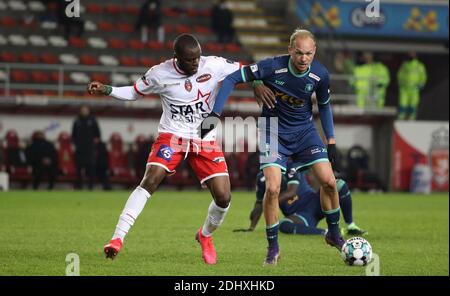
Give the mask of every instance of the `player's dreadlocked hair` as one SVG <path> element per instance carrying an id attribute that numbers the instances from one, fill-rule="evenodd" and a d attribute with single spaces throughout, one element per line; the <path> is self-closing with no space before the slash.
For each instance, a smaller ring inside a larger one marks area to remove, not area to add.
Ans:
<path id="1" fill-rule="evenodd" d="M 292 33 L 292 34 L 290 37 L 290 44 L 289 44 L 292 48 L 294 45 L 294 43 L 297 38 L 302 39 L 307 38 L 311 38 L 316 44 L 315 36 L 309 31 L 304 29 L 298 28 Z"/>

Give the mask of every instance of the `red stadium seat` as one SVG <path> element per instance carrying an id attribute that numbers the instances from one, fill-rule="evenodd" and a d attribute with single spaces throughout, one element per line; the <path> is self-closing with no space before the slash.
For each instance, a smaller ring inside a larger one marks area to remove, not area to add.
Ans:
<path id="1" fill-rule="evenodd" d="M 91 75 L 91 79 L 94 81 L 98 81 L 102 83 L 106 84 L 110 82 L 110 76 L 105 73 L 92 73 Z"/>
<path id="2" fill-rule="evenodd" d="M 219 53 L 223 51 L 223 47 L 220 43 L 210 42 L 211 43 L 206 43 L 205 48 L 208 51 L 212 53 Z"/>
<path id="3" fill-rule="evenodd" d="M 112 4 L 108 4 L 105 9 L 106 11 L 107 12 L 111 14 L 117 14 L 122 13 L 123 9 L 121 6 L 116 5 Z"/>
<path id="4" fill-rule="evenodd" d="M 20 60 L 25 63 L 37 63 L 38 61 L 38 57 L 31 53 L 22 53 L 20 56 Z"/>
<path id="5" fill-rule="evenodd" d="M 117 24 L 117 29 L 122 32 L 129 33 L 133 32 L 133 26 L 128 23 L 124 22 L 120 23 Z"/>
<path id="6" fill-rule="evenodd" d="M 49 73 L 47 73 L 42 71 L 34 70 L 36 71 L 31 71 L 31 77 L 33 82 L 40 83 L 47 83 L 50 81 L 50 77 Z"/>
<path id="7" fill-rule="evenodd" d="M 194 25 L 194 32 L 198 33 L 196 34 L 208 35 L 212 34 L 211 29 L 209 27 L 205 26 L 196 25 L 195 27 Z"/>
<path id="8" fill-rule="evenodd" d="M 57 83 L 59 83 L 60 75 L 61 74 L 57 71 L 52 71 L 50 74 L 50 78 L 52 82 Z M 68 83 L 70 80 L 69 75 L 66 73 L 64 73 L 63 76 L 63 81 L 64 83 Z"/>
<path id="9" fill-rule="evenodd" d="M 94 65 L 98 64 L 98 59 L 95 57 L 91 55 L 84 54 L 80 56 L 80 63 L 84 65 Z"/>
<path id="10" fill-rule="evenodd" d="M 26 90 L 21 90 L 21 94 L 25 96 L 35 96 L 40 95 L 43 93 L 39 90 L 30 90 L 24 89 Z"/>
<path id="11" fill-rule="evenodd" d="M 58 95 L 57 91 L 49 90 L 45 90 L 41 93 L 45 96 L 52 96 L 50 97 L 56 96 Z"/>
<path id="12" fill-rule="evenodd" d="M 180 15 L 180 11 L 172 8 L 163 8 L 162 11 L 163 16 L 166 17 L 179 17 Z"/>
<path id="13" fill-rule="evenodd" d="M 72 145 L 71 136 L 66 132 L 61 132 L 58 137 L 57 142 L 58 140 L 57 149 L 59 162 L 58 163 L 60 173 L 63 180 L 76 180 L 76 169 L 75 162 L 74 153 Z"/>
<path id="14" fill-rule="evenodd" d="M 164 50 L 164 43 L 156 41 L 149 41 L 147 44 L 147 45 L 151 50 L 160 51 Z"/>
<path id="15" fill-rule="evenodd" d="M 90 3 L 86 5 L 86 8 L 87 12 L 97 14 L 101 14 L 103 12 L 103 8 L 99 5 L 94 3 Z"/>
<path id="16" fill-rule="evenodd" d="M 175 32 L 178 34 L 190 33 L 192 31 L 190 26 L 178 24 L 175 27 Z"/>
<path id="17" fill-rule="evenodd" d="M 132 175 L 128 163 L 128 155 L 124 152 L 123 147 L 123 141 L 121 135 L 116 132 L 111 134 L 109 141 L 109 166 L 112 179 L 113 182 L 115 177 L 116 179 L 125 178 L 131 179 Z"/>
<path id="18" fill-rule="evenodd" d="M 69 44 L 74 47 L 79 48 L 85 48 L 87 44 L 86 40 L 85 40 L 81 38 L 75 37 L 70 37 L 69 40 Z"/>
<path id="19" fill-rule="evenodd" d="M 157 64 L 157 61 L 151 58 L 145 57 L 140 57 L 139 60 L 139 66 L 148 67 L 150 68 L 151 67 Z"/>
<path id="20" fill-rule="evenodd" d="M 118 49 L 122 49 L 126 48 L 126 42 L 124 42 L 124 40 L 113 38 L 112 38 L 108 40 L 109 47 L 111 48 Z"/>
<path id="21" fill-rule="evenodd" d="M 59 62 L 59 60 L 57 56 L 50 53 L 42 53 L 40 57 L 41 62 L 45 63 L 46 64 L 58 64 Z"/>
<path id="22" fill-rule="evenodd" d="M 135 6 L 127 6 L 125 9 L 126 14 L 131 15 L 138 15 L 140 10 L 139 7 Z"/>
<path id="23" fill-rule="evenodd" d="M 129 44 L 129 47 L 135 50 L 141 50 L 145 48 L 145 43 L 141 42 L 142 41 L 135 39 L 131 39 L 133 40 L 130 40 L 128 44 Z"/>
<path id="24" fill-rule="evenodd" d="M 8 16 L 4 17 L 3 16 L 0 20 L 0 25 L 3 27 L 10 27 L 10 28 L 18 26 L 17 25 L 17 21 L 14 19 Z"/>
<path id="25" fill-rule="evenodd" d="M 27 71 L 19 70 L 12 70 L 11 73 L 11 80 L 14 82 L 28 82 L 30 79 L 29 75 Z"/>
<path id="26" fill-rule="evenodd" d="M 163 26 L 164 28 L 164 32 L 167 34 L 173 33 L 174 31 L 174 27 L 172 25 L 168 24 L 164 24 Z"/>
<path id="27" fill-rule="evenodd" d="M 137 61 L 134 57 L 124 56 L 123 56 L 119 58 L 119 60 L 121 65 L 130 67 L 137 66 Z"/>
<path id="28" fill-rule="evenodd" d="M 112 31 L 114 29 L 114 25 L 111 23 L 106 21 L 102 21 L 98 23 L 98 28 L 102 31 Z"/>
<path id="29" fill-rule="evenodd" d="M 16 55 L 10 52 L 2 52 L 0 55 L 0 61 L 5 62 L 7 62 L 12 63 L 17 62 L 18 59 Z"/>
<path id="30" fill-rule="evenodd" d="M 187 8 L 186 11 L 187 16 L 191 17 L 189 18 L 194 18 L 198 16 L 199 16 L 199 11 L 196 9 L 191 8 Z"/>
<path id="31" fill-rule="evenodd" d="M 234 43 L 229 43 L 225 44 L 225 50 L 226 52 L 235 53 L 239 53 L 241 51 L 241 47 L 238 45 Z"/>

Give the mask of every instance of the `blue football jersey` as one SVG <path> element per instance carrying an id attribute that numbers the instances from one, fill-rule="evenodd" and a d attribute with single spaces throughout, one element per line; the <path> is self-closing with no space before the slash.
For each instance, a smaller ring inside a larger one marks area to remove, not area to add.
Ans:
<path id="1" fill-rule="evenodd" d="M 308 70 L 302 74 L 296 74 L 289 55 L 283 55 L 265 59 L 242 69 L 245 72 L 246 80 L 262 80 L 266 86 L 274 92 L 277 102 L 275 109 L 270 109 L 264 106 L 262 112 L 262 117 L 278 117 L 278 131 L 280 134 L 291 133 L 297 133 L 305 123 L 309 123 L 313 120 L 312 105 L 312 96 L 315 91 L 318 104 L 327 104 L 330 98 L 329 89 L 329 75 L 327 69 L 320 63 L 314 59 Z"/>

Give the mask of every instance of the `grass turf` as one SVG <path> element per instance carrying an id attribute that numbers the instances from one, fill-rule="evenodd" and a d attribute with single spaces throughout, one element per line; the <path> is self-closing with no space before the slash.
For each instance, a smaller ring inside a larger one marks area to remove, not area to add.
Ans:
<path id="1" fill-rule="evenodd" d="M 37 191 L 12 191 L 0 194 L 0 223 L 2 231 L 0 238 L 0 275 L 65 275 L 66 264 L 65 259 L 68 252 L 80 255 L 80 275 L 272 275 L 365 275 L 365 267 L 349 267 L 342 262 L 336 249 L 329 247 L 320 236 L 280 235 L 281 259 L 277 267 L 262 267 L 266 246 L 263 217 L 254 233 L 234 233 L 233 229 L 249 226 L 249 214 L 254 202 L 254 194 L 250 192 L 233 192 L 232 205 L 224 224 L 213 236 L 218 256 L 218 265 L 206 266 L 201 259 L 200 248 L 193 235 L 203 223 L 210 200 L 209 192 L 180 191 L 161 191 L 154 195 L 126 238 L 124 248 L 114 261 L 104 259 L 102 252 L 103 245 L 110 239 L 120 213 L 129 193 L 124 191 L 105 192 Z M 353 193 L 354 221 L 369 232 L 367 238 L 380 258 L 380 275 L 449 275 L 449 221 L 448 194 L 436 194 L 425 196 L 406 194 L 370 194 Z M 319 226 L 326 227 L 323 220 Z"/>

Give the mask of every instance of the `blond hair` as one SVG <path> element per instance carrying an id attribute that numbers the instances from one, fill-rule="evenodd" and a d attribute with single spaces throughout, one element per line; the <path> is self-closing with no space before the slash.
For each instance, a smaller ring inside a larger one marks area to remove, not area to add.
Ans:
<path id="1" fill-rule="evenodd" d="M 294 47 L 294 43 L 297 38 L 301 39 L 310 38 L 316 43 L 315 36 L 309 31 L 304 29 L 298 28 L 294 30 L 290 37 L 290 44 L 289 42 L 290 47 Z"/>

